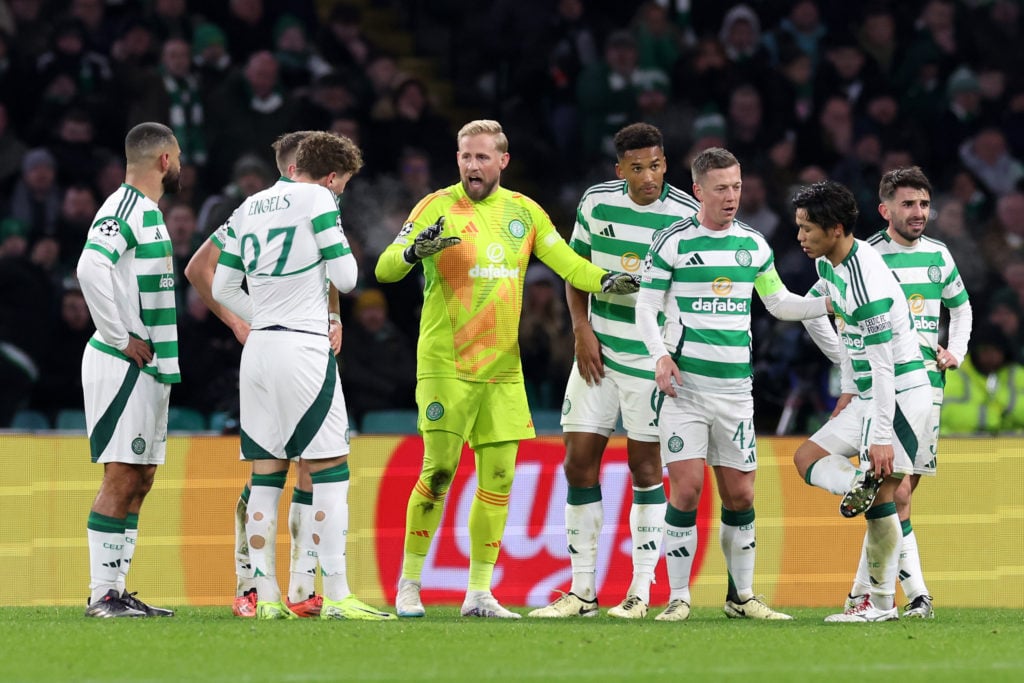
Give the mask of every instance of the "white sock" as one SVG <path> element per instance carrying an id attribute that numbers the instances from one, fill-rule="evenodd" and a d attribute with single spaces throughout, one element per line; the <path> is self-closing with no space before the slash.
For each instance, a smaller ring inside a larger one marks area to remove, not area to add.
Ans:
<path id="1" fill-rule="evenodd" d="M 633 578 L 628 594 L 635 595 L 646 603 L 650 604 L 650 586 L 654 580 L 654 572 L 659 558 L 664 532 L 664 522 L 667 503 L 665 499 L 664 486 L 660 483 L 654 486 L 645 488 L 633 487 L 633 503 L 631 507 L 629 520 L 633 547 Z"/>
<path id="2" fill-rule="evenodd" d="M 865 513 L 867 525 L 867 542 L 866 553 L 872 581 L 871 596 L 872 602 L 876 608 L 883 610 L 893 609 L 902 534 L 894 503 L 886 503 L 870 509 Z"/>
<path id="3" fill-rule="evenodd" d="M 138 514 L 129 514 L 126 522 L 125 539 L 118 576 L 117 585 L 117 589 L 123 594 L 126 589 L 126 577 L 130 569 L 134 554 L 136 549 L 138 536 Z"/>
<path id="4" fill-rule="evenodd" d="M 854 582 L 849 595 L 854 596 L 868 595 L 871 590 L 871 579 L 868 567 L 867 554 L 867 533 L 862 544 L 862 549 Z"/>
<path id="5" fill-rule="evenodd" d="M 598 542 L 603 524 L 603 506 L 599 486 L 581 489 L 570 487 L 565 508 L 565 518 L 567 541 L 572 569 L 572 581 L 570 591 L 585 600 L 596 600 L 596 571 Z"/>
<path id="6" fill-rule="evenodd" d="M 696 510 L 683 512 L 667 505 L 665 520 L 665 543 L 666 565 L 670 588 L 670 600 L 681 599 L 690 604 L 689 581 L 694 557 L 698 547 L 698 537 L 696 523 Z"/>
<path id="7" fill-rule="evenodd" d="M 125 520 L 106 516 L 90 511 L 87 524 L 87 533 L 90 561 L 90 603 L 98 601 L 111 589 L 116 589 L 121 559 L 125 542 Z"/>
<path id="8" fill-rule="evenodd" d="M 292 603 L 304 601 L 315 593 L 315 582 L 318 563 L 318 551 L 313 543 L 312 520 L 312 493 L 295 489 L 289 511 L 289 530 L 291 538 L 291 556 L 288 598 Z"/>
<path id="9" fill-rule="evenodd" d="M 313 474 L 313 502 L 312 506 L 313 520 L 312 525 L 313 541 L 316 546 L 323 575 L 323 586 L 325 598 L 338 601 L 346 597 L 351 593 L 347 580 L 346 549 L 349 515 L 347 497 L 349 488 L 347 463 Z M 343 475 L 343 480 L 338 480 Z"/>
<path id="10" fill-rule="evenodd" d="M 899 576 L 902 588 L 909 602 L 922 595 L 929 595 L 923 576 L 916 536 L 908 520 L 902 523 L 903 534 L 899 559 Z"/>
<path id="11" fill-rule="evenodd" d="M 248 483 L 244 488 L 236 504 L 234 519 L 235 560 L 236 580 L 236 596 L 240 596 L 255 586 L 252 567 L 249 555 L 249 549 L 245 526 L 248 501 L 251 493 Z"/>
<path id="12" fill-rule="evenodd" d="M 254 579 L 260 602 L 280 602 L 281 596 L 276 576 L 276 543 L 278 502 L 283 489 L 284 477 L 280 476 L 280 486 L 275 485 L 277 480 L 268 475 L 266 485 L 260 483 L 261 475 L 254 475 L 250 498 L 247 506 L 248 518 L 246 524 L 246 530 Z"/>
<path id="13" fill-rule="evenodd" d="M 729 579 L 735 592 L 735 597 L 742 603 L 753 596 L 752 586 L 756 555 L 755 513 L 753 508 L 747 511 L 739 512 L 730 511 L 723 507 L 721 511 L 720 543 L 726 562 Z"/>
<path id="14" fill-rule="evenodd" d="M 848 458 L 834 454 L 830 454 L 812 464 L 806 474 L 805 479 L 809 484 L 826 490 L 837 495 L 843 495 L 851 490 L 857 475 L 857 469 Z"/>

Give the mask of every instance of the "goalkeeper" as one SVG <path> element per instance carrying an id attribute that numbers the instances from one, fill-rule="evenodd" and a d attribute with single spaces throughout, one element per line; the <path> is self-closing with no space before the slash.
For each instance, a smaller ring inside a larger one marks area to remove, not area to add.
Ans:
<path id="1" fill-rule="evenodd" d="M 491 580 L 505 526 L 519 440 L 535 437 L 525 390 L 518 343 L 523 284 L 531 253 L 578 289 L 589 292 L 632 293 L 639 288 L 631 275 L 607 272 L 574 253 L 558 233 L 544 210 L 530 198 L 500 186 L 501 173 L 509 164 L 508 141 L 498 122 L 478 119 L 459 130 L 457 158 L 461 182 L 427 195 L 416 206 L 394 242 L 382 254 L 375 269 L 378 282 L 395 282 L 406 276 L 417 262 L 423 262 L 425 282 L 419 340 L 416 398 L 425 450 L 422 469 L 408 501 L 404 559 L 396 602 L 398 616 L 415 618 L 425 614 L 420 596 L 422 568 L 443 512 L 444 502 L 466 441 L 475 452 L 477 488 L 469 516 L 470 558 L 468 588 L 461 612 L 464 616 L 517 618 L 521 615 L 503 608 L 491 594 Z"/>

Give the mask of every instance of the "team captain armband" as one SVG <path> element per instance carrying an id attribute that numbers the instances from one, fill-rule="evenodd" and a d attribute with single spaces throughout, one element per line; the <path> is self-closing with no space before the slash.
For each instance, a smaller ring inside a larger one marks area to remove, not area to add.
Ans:
<path id="1" fill-rule="evenodd" d="M 786 288 L 781 280 L 776 269 L 772 266 L 768 271 L 760 273 L 755 277 L 754 284 L 757 293 L 763 298 L 771 295 Z"/>

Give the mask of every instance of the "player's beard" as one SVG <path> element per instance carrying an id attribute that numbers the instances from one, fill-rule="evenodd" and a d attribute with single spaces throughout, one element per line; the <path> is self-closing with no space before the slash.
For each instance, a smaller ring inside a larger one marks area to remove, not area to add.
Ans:
<path id="1" fill-rule="evenodd" d="M 163 188 L 165 193 L 177 193 L 181 187 L 180 181 L 181 175 L 181 168 L 180 165 L 175 168 L 169 168 L 162 179 Z"/>

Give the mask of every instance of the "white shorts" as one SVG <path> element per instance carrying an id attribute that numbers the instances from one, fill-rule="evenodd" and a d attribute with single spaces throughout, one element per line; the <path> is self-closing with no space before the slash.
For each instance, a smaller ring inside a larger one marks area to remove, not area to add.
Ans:
<path id="1" fill-rule="evenodd" d="M 662 395 L 653 379 L 640 378 L 615 371 L 605 366 L 605 375 L 600 384 L 588 386 L 574 362 L 567 384 L 562 410 L 561 424 L 564 432 L 583 432 L 600 434 L 607 437 L 613 432 L 621 410 L 623 425 L 629 439 L 646 442 L 659 442 L 658 419 L 658 410 Z"/>
<path id="2" fill-rule="evenodd" d="M 935 476 L 937 469 L 937 449 L 944 389 L 932 386 L 932 407 L 924 433 L 919 438 L 919 445 L 917 457 L 914 463 L 914 474 L 929 476 Z"/>
<path id="3" fill-rule="evenodd" d="M 349 454 L 349 424 L 336 362 L 326 336 L 290 331 L 269 331 L 255 330 L 250 333 L 242 353 L 239 384 L 240 398 L 241 456 L 243 460 L 303 458 L 308 459 L 325 459 Z"/>
<path id="4" fill-rule="evenodd" d="M 911 474 L 916 472 L 915 463 L 923 449 L 927 450 L 924 437 L 928 434 L 929 421 L 932 411 L 932 387 L 923 385 L 896 394 L 896 413 L 893 422 L 894 473 Z M 869 462 L 867 452 L 869 435 L 867 418 L 872 402 L 855 396 L 848 406 L 837 416 L 829 421 L 809 438 L 830 453 L 848 456 L 858 455 L 863 466 Z M 926 456 L 920 460 L 930 460 Z"/>
<path id="5" fill-rule="evenodd" d="M 82 359 L 82 376 L 87 433 L 89 437 L 92 461 L 100 463 L 114 462 L 141 465 L 160 465 L 165 462 L 170 385 L 158 382 L 153 376 L 143 372 L 134 364 L 87 345 Z"/>
<path id="6" fill-rule="evenodd" d="M 682 393 L 677 388 L 678 398 L 665 397 L 659 416 L 661 451 L 663 463 L 694 459 L 705 459 L 709 466 L 723 466 L 746 472 L 757 470 L 756 441 L 753 423 L 753 399 L 751 394 L 706 394 Z"/>

